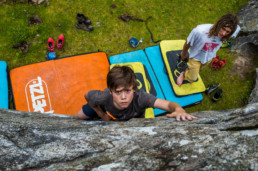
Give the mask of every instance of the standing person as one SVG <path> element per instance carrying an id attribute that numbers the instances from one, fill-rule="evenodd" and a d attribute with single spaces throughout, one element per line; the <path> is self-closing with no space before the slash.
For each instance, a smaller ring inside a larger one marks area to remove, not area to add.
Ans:
<path id="1" fill-rule="evenodd" d="M 144 117 L 145 109 L 150 107 L 154 108 L 158 108 L 170 112 L 167 115 L 168 118 L 174 118 L 178 121 L 192 120 L 197 118 L 191 115 L 186 113 L 185 111 L 179 104 L 158 98 L 152 95 L 141 90 L 137 90 L 137 84 L 136 75 L 130 67 L 126 66 L 114 66 L 109 72 L 107 76 L 107 83 L 108 87 L 104 91 L 96 90 L 89 91 L 85 93 L 85 98 L 88 104 L 84 105 L 77 115 L 78 119 L 84 119 L 88 120 L 99 116 L 102 120 L 107 121 L 115 120 L 118 121 L 124 121 L 128 120 L 132 118 L 139 118 Z"/>
<path id="2" fill-rule="evenodd" d="M 188 61 L 188 68 L 180 74 L 177 79 L 177 83 L 180 87 L 185 79 L 190 82 L 193 82 L 197 80 L 200 68 L 211 61 L 212 59 L 216 57 L 216 53 L 219 49 L 224 41 L 228 41 L 237 28 L 238 22 L 238 17 L 232 14 L 226 14 L 221 17 L 215 24 L 207 24 L 199 25 L 191 31 L 184 45 L 181 53 L 181 57 L 183 61 Z M 188 58 L 187 53 L 190 47 L 190 55 Z"/>

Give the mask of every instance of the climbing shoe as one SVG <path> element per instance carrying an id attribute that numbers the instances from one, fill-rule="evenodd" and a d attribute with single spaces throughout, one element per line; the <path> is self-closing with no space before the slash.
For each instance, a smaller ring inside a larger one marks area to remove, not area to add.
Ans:
<path id="1" fill-rule="evenodd" d="M 79 24 L 79 22 L 82 23 L 87 24 L 85 25 L 90 25 L 92 23 L 90 19 L 88 17 L 84 16 L 84 14 L 77 13 L 76 18 L 78 22 Z"/>
<path id="2" fill-rule="evenodd" d="M 215 84 L 217 85 L 209 85 L 208 88 L 207 87 L 205 92 L 207 95 L 210 94 L 216 90 L 220 85 L 220 83 Z"/>
<path id="3" fill-rule="evenodd" d="M 94 27 L 93 29 L 93 26 L 89 25 L 84 24 L 86 23 L 78 22 L 76 26 L 78 29 L 82 29 L 89 32 L 92 31 L 93 31 Z"/>
<path id="4" fill-rule="evenodd" d="M 94 30 L 92 29 L 94 29 L 92 25 L 91 25 L 92 23 L 90 19 L 88 17 L 84 16 L 84 14 L 77 13 L 76 17 L 77 21 L 78 21 L 76 26 L 78 29 L 82 29 L 89 32 L 92 31 Z"/>
<path id="5" fill-rule="evenodd" d="M 61 50 L 63 46 L 64 42 L 64 35 L 62 34 L 58 37 L 57 44 L 58 50 Z"/>
<path id="6" fill-rule="evenodd" d="M 50 37 L 49 36 L 47 46 L 49 50 L 49 52 L 54 52 L 54 40 Z"/>
<path id="7" fill-rule="evenodd" d="M 219 69 L 225 65 L 226 63 L 226 59 L 221 59 L 223 60 L 219 60 L 218 66 L 218 70 Z"/>
<path id="8" fill-rule="evenodd" d="M 213 101 L 211 102 L 217 102 L 220 98 L 221 100 L 223 92 L 222 89 L 218 89 L 218 91 L 216 91 L 214 95 L 211 100 Z"/>
<path id="9" fill-rule="evenodd" d="M 211 68 L 214 70 L 218 70 L 226 64 L 226 59 L 223 59 L 219 60 L 219 56 L 216 56 L 213 60 L 211 64 Z"/>
<path id="10" fill-rule="evenodd" d="M 216 70 L 219 62 L 219 56 L 217 56 L 212 60 L 211 64 L 211 68 L 215 70 Z"/>

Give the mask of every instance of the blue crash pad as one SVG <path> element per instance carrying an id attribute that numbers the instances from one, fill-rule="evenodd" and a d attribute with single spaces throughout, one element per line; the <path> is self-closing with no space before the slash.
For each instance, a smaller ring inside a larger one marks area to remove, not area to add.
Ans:
<path id="1" fill-rule="evenodd" d="M 164 63 L 162 59 L 162 55 L 160 50 L 160 46 L 158 44 L 157 46 L 153 46 L 151 47 L 145 48 L 145 52 L 152 67 L 153 68 L 156 75 L 159 83 L 164 93 L 165 98 L 166 100 L 179 103 L 182 107 L 188 106 L 190 105 L 199 103 L 203 98 L 202 93 L 194 94 L 193 95 L 181 96 L 179 97 L 175 95 L 171 86 L 168 75 L 167 76 L 166 69 Z"/>
<path id="2" fill-rule="evenodd" d="M 4 61 L 0 61 L 0 108 L 8 109 L 9 105 L 8 96 L 8 89 L 7 72 L 7 63 Z"/>

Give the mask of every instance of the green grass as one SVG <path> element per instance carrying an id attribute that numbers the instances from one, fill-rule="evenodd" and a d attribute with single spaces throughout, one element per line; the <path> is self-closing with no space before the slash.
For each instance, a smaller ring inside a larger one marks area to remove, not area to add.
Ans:
<path id="1" fill-rule="evenodd" d="M 61 0 L 57 1 L 49 0 L 50 6 L 43 4 L 36 6 L 6 0 L 0 2 L 0 60 L 7 61 L 9 70 L 24 65 L 45 61 L 46 47 L 48 37 L 52 37 L 56 41 L 60 34 L 65 34 L 65 43 L 63 51 L 57 51 L 58 57 L 69 56 L 89 52 L 104 51 L 109 56 L 135 50 L 143 49 L 157 44 L 151 42 L 150 35 L 146 28 L 144 23 L 135 21 L 124 22 L 117 17 L 126 12 L 135 17 L 142 19 L 146 19 L 150 16 L 154 17 L 148 21 L 148 25 L 152 32 L 155 40 L 186 39 L 191 30 L 199 24 L 214 23 L 220 16 L 229 12 L 236 14 L 240 8 L 247 4 L 247 0 L 219 0 L 215 1 L 211 0 L 146 0 L 139 1 L 131 0 L 97 0 L 93 1 L 85 0 Z M 238 76 L 233 76 L 229 73 L 233 65 L 232 62 L 238 55 L 229 53 L 229 49 L 220 49 L 218 55 L 227 59 L 227 63 L 225 67 L 218 71 L 213 71 L 208 67 L 201 70 L 201 75 L 205 85 L 221 82 L 221 87 L 224 91 L 224 96 L 222 100 L 214 104 L 210 102 L 210 97 L 205 95 L 202 103 L 186 109 L 189 112 L 208 110 L 221 110 L 241 107 L 246 104 L 252 88 L 253 81 L 251 73 L 245 81 L 239 79 Z M 86 32 L 76 28 L 76 13 L 83 13 L 91 19 L 95 28 L 93 32 Z M 23 40 L 32 43 L 28 52 L 23 54 L 20 50 L 13 49 L 12 46 Z M 129 46 L 128 41 L 131 37 L 143 38 L 143 43 L 134 49 Z M 29 18 L 35 15 L 37 15 L 43 20 L 42 24 L 32 26 L 28 27 Z M 111 5 L 116 5 L 116 8 L 111 8 Z"/>

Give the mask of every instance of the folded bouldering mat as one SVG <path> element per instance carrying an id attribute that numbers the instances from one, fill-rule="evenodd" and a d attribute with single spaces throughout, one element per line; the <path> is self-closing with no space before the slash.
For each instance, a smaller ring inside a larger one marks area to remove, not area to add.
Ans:
<path id="1" fill-rule="evenodd" d="M 162 89 L 164 93 L 165 99 L 169 101 L 176 102 L 182 106 L 183 107 L 199 103 L 203 98 L 202 94 L 200 93 L 195 94 L 191 95 L 183 96 L 180 97 L 175 95 L 175 94 L 171 86 L 169 78 L 163 61 L 162 56 L 159 45 L 155 46 L 153 46 L 151 47 L 145 48 L 145 52 L 151 65 L 154 70 L 155 74 L 157 77 L 159 84 Z"/>
<path id="2" fill-rule="evenodd" d="M 7 63 L 4 61 L 0 61 L 0 108 L 8 109 L 9 105 L 8 94 L 8 87 L 7 70 Z"/>
<path id="3" fill-rule="evenodd" d="M 110 64 L 123 63 L 127 63 L 138 62 L 142 63 L 145 68 L 146 68 L 146 74 L 147 72 L 150 78 L 149 82 L 151 82 L 152 83 L 155 90 L 156 94 L 152 94 L 159 98 L 164 99 L 165 99 L 164 95 L 159 85 L 156 77 L 144 51 L 142 50 L 136 50 L 138 51 L 134 51 L 116 55 L 109 57 Z M 165 111 L 158 109 L 154 109 L 154 114 L 157 115 L 164 113 Z M 153 91 L 150 91 L 150 93 L 153 93 Z"/>
<path id="4" fill-rule="evenodd" d="M 10 72 L 10 76 L 15 106 L 16 110 L 44 113 L 50 113 L 70 115 L 76 115 L 78 112 L 86 102 L 83 95 L 90 90 L 103 90 L 107 87 L 106 83 L 106 79 L 109 69 L 109 64 L 107 59 L 107 55 L 103 52 L 99 52 L 97 53 L 85 54 L 51 60 L 45 62 L 37 63 L 13 69 Z"/>
<path id="5" fill-rule="evenodd" d="M 142 63 L 138 62 L 134 62 L 130 63 L 122 63 L 112 64 L 110 67 L 111 70 L 114 66 L 127 66 L 131 68 L 134 72 L 136 76 L 138 89 L 142 90 L 148 93 L 150 93 L 156 96 L 156 91 L 152 83 L 149 75 L 146 69 Z M 154 112 L 153 108 L 147 108 L 145 112 L 145 118 L 153 118 L 154 116 Z"/>
<path id="6" fill-rule="evenodd" d="M 185 41 L 186 40 L 164 40 L 160 42 L 160 47 L 163 60 L 165 65 L 166 71 L 168 74 L 169 80 L 171 84 L 175 94 L 178 96 L 182 96 L 194 94 L 204 92 L 205 90 L 205 86 L 200 76 L 199 74 L 198 77 L 197 81 L 191 83 L 185 80 L 184 80 L 183 84 L 179 87 L 176 83 L 177 78 L 180 74 L 179 70 L 177 68 L 177 62 L 179 58 L 179 56 L 183 48 Z"/>

